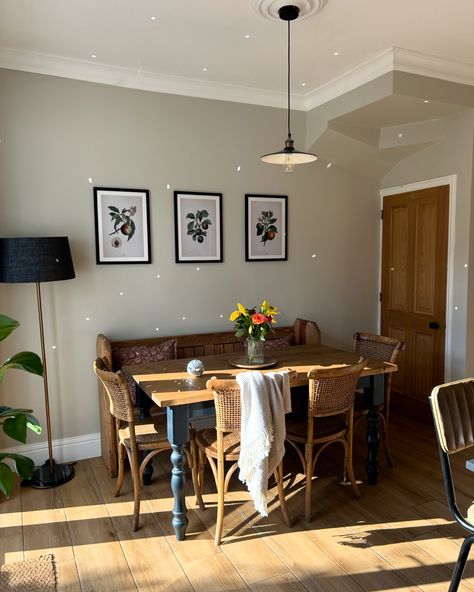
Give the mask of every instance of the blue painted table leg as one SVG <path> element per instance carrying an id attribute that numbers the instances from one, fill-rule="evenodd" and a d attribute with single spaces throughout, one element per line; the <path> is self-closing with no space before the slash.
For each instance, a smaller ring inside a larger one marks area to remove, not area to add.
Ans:
<path id="1" fill-rule="evenodd" d="M 366 470 L 369 484 L 376 485 L 379 473 L 377 456 L 380 439 L 380 434 L 379 427 L 380 417 L 378 412 L 378 408 L 384 401 L 384 375 L 370 376 L 370 387 L 365 391 L 366 397 L 366 401 L 368 405 L 367 422 L 367 444 L 368 450 Z"/>
<path id="2" fill-rule="evenodd" d="M 168 439 L 172 447 L 171 460 L 173 466 L 171 478 L 171 487 L 174 498 L 173 516 L 172 523 L 177 540 L 184 540 L 188 521 L 186 513 L 185 498 L 185 492 L 186 478 L 188 470 L 184 449 L 189 440 L 189 408 L 186 404 L 167 408 L 167 431 Z"/>

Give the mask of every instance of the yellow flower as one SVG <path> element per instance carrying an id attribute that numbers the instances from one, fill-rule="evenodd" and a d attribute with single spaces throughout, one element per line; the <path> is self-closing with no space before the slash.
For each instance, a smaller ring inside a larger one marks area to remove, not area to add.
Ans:
<path id="1" fill-rule="evenodd" d="M 234 321 L 238 319 L 240 315 L 247 316 L 248 318 L 249 315 L 246 308 L 241 304 L 237 303 L 238 308 L 239 309 L 232 312 L 229 318 L 230 321 Z"/>
<path id="2" fill-rule="evenodd" d="M 235 321 L 240 315 L 241 314 L 239 310 L 238 310 L 231 312 L 230 318 L 229 316 L 230 321 Z"/>
<path id="3" fill-rule="evenodd" d="M 248 316 L 248 314 L 247 310 L 242 304 L 238 303 L 237 304 L 238 308 L 241 314 L 245 315 L 243 316 Z"/>

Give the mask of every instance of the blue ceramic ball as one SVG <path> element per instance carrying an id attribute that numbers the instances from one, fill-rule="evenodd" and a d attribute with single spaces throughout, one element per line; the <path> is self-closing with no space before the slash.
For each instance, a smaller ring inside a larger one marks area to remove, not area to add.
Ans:
<path id="1" fill-rule="evenodd" d="M 197 359 L 192 359 L 187 365 L 187 371 L 191 376 L 195 376 L 198 377 L 202 375 L 204 371 L 204 365 L 202 361 Z"/>

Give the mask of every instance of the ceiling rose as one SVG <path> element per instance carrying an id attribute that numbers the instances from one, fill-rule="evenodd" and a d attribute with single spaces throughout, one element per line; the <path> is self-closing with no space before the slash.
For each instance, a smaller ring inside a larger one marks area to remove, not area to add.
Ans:
<path id="1" fill-rule="evenodd" d="M 321 9 L 325 4 L 327 0 L 291 0 L 291 2 L 288 0 L 252 0 L 253 7 L 258 14 L 268 19 L 280 21 L 279 13 L 279 9 L 284 6 L 291 4 L 299 8 L 299 19 L 303 19 L 312 15 Z"/>

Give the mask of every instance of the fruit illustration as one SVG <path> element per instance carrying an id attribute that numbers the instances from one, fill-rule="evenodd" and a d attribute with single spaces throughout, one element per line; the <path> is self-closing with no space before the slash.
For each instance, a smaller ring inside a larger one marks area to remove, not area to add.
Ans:
<path id="1" fill-rule="evenodd" d="M 256 224 L 256 232 L 257 236 L 261 236 L 261 242 L 265 245 L 268 240 L 273 240 L 278 232 L 277 226 L 276 228 L 275 224 L 278 219 L 274 215 L 272 211 L 262 211 L 260 215 Z"/>
<path id="2" fill-rule="evenodd" d="M 209 227 L 212 223 L 209 217 L 209 214 L 207 210 L 197 210 L 196 213 L 189 212 L 185 218 L 190 220 L 187 226 L 187 235 L 191 236 L 193 241 L 196 241 L 201 244 L 203 243 L 208 231 Z"/>
<path id="3" fill-rule="evenodd" d="M 133 237 L 136 227 L 135 222 L 131 219 L 136 213 L 137 209 L 135 205 L 129 208 L 125 208 L 120 211 L 116 206 L 108 206 L 109 214 L 114 225 L 114 230 L 110 235 L 118 234 L 119 232 L 128 237 L 127 242 Z M 112 246 L 118 246 L 117 244 Z"/>

